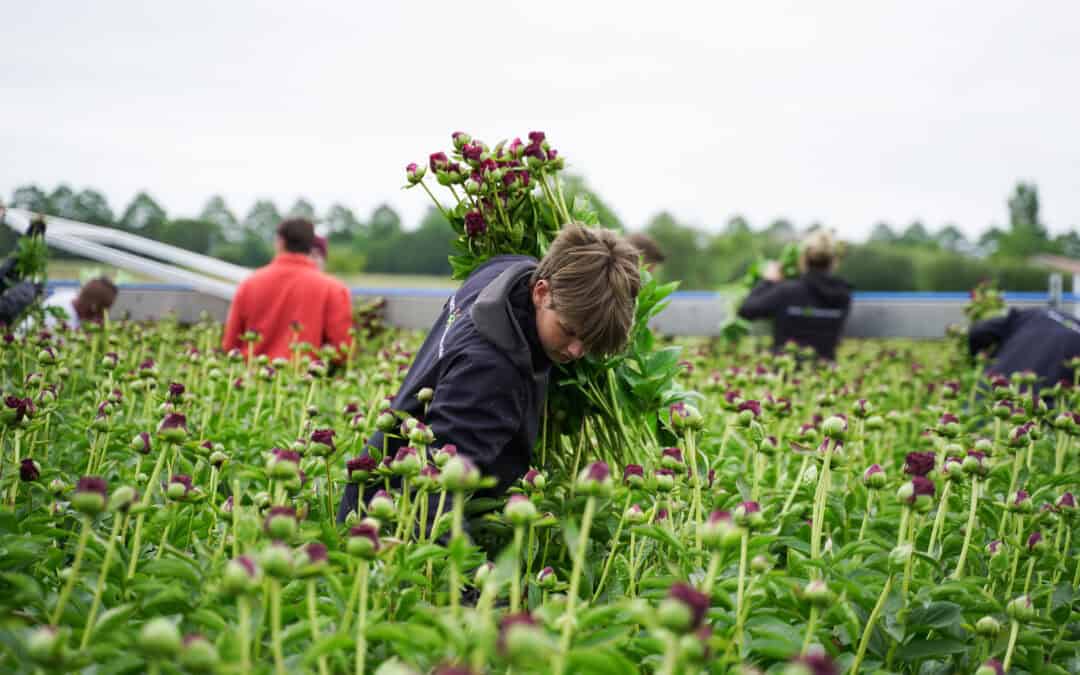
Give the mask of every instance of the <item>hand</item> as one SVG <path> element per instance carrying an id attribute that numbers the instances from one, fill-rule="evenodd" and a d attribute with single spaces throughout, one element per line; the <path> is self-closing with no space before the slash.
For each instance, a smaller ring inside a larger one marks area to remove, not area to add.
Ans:
<path id="1" fill-rule="evenodd" d="M 773 282 L 780 282 L 783 278 L 782 268 L 779 261 L 771 260 L 767 262 L 764 272 L 762 275 L 764 279 Z"/>

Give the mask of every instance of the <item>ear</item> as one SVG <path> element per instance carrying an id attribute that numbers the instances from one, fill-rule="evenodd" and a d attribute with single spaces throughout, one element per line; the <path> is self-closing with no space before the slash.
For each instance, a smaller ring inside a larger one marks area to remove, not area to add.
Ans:
<path id="1" fill-rule="evenodd" d="M 545 305 L 547 300 L 550 295 L 550 283 L 545 279 L 539 279 L 534 285 L 531 292 L 534 306 L 541 307 Z"/>

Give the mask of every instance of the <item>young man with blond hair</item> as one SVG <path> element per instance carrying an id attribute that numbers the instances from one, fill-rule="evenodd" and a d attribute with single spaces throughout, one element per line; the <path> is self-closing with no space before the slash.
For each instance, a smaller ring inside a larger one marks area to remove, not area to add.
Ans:
<path id="1" fill-rule="evenodd" d="M 481 473 L 498 479 L 494 493 L 501 493 L 528 471 L 538 435 L 552 364 L 567 364 L 588 354 L 607 355 L 623 350 L 634 320 L 636 298 L 639 290 L 638 251 L 614 231 L 571 224 L 564 227 L 542 260 L 520 255 L 500 255 L 480 265 L 448 300 L 418 354 L 392 404 L 393 409 L 414 416 L 431 427 L 438 445 L 453 444 L 459 453 L 475 462 Z M 339 520 L 357 508 L 358 488 L 350 483 L 340 506 Z M 435 391 L 426 413 L 416 394 L 425 387 Z M 398 438 L 388 438 L 388 453 L 392 456 L 405 442 Z M 367 441 L 371 448 L 382 450 L 384 439 L 378 432 Z"/>
<path id="2" fill-rule="evenodd" d="M 781 350 L 788 341 L 812 347 L 819 357 L 834 361 L 836 348 L 850 309 L 852 285 L 832 274 L 839 256 L 833 236 L 823 230 L 815 230 L 802 241 L 799 262 L 801 277 L 784 281 L 778 261 L 771 261 L 764 273 L 763 278 L 745 299 L 737 313 L 744 319 L 773 319 L 773 350 Z"/>

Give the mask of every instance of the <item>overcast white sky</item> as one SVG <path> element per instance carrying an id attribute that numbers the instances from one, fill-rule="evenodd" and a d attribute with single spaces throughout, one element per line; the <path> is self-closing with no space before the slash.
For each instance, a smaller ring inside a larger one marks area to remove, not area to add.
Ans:
<path id="1" fill-rule="evenodd" d="M 339 200 L 365 216 L 380 202 L 391 202 L 411 227 L 428 204 L 420 191 L 402 192 L 403 167 L 449 145 L 449 133 L 460 128 L 490 142 L 540 129 L 632 229 L 663 208 L 690 224 L 718 229 L 732 214 L 743 213 L 756 228 L 783 216 L 801 226 L 819 220 L 851 238 L 862 238 L 879 219 L 903 226 L 917 218 L 933 230 L 950 221 L 970 235 L 1007 220 L 1005 200 L 1018 178 L 1038 183 L 1045 221 L 1054 233 L 1080 224 L 1080 8 L 1077 2 L 681 2 L 512 2 L 206 2 L 34 2 L 0 0 L 0 195 L 26 183 L 101 188 L 119 212 L 138 189 L 147 189 L 174 215 L 194 215 L 211 194 L 221 193 L 240 217 L 257 197 L 272 197 L 283 210 L 302 194 L 322 209 Z"/>

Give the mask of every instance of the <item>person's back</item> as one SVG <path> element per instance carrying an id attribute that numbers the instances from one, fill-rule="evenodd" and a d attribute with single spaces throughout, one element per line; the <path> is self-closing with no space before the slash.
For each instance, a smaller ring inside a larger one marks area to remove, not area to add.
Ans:
<path id="1" fill-rule="evenodd" d="M 826 233 L 818 232 L 811 235 L 804 244 L 800 265 L 804 271 L 798 279 L 780 280 L 778 267 L 774 267 L 762 282 L 753 289 L 738 310 L 739 316 L 746 319 L 773 319 L 773 350 L 780 350 L 789 341 L 812 347 L 820 357 L 834 361 L 836 348 L 850 309 L 852 285 L 830 273 L 835 261 L 832 240 Z"/>
<path id="2" fill-rule="evenodd" d="M 1006 375 L 1027 370 L 1035 372 L 1039 377 L 1036 387 L 1052 386 L 1062 379 L 1071 380 L 1073 375 L 1066 362 L 1080 353 L 1080 323 L 1052 309 L 1034 308 L 1023 310 L 1011 309 L 1006 315 L 975 323 L 969 331 L 969 350 L 974 354 L 998 345 L 993 359 L 986 372 Z"/>
<path id="3" fill-rule="evenodd" d="M 253 349 L 255 354 L 287 358 L 291 355 L 290 345 L 294 342 L 307 342 L 316 348 L 327 344 L 337 346 L 348 343 L 351 320 L 351 298 L 348 288 L 340 282 L 320 272 L 309 255 L 314 234 L 310 221 L 287 220 L 278 227 L 278 253 L 270 264 L 258 270 L 241 283 L 233 300 L 222 343 L 223 350 L 238 348 L 247 353 L 241 337 L 246 331 L 255 331 L 260 336 Z"/>

